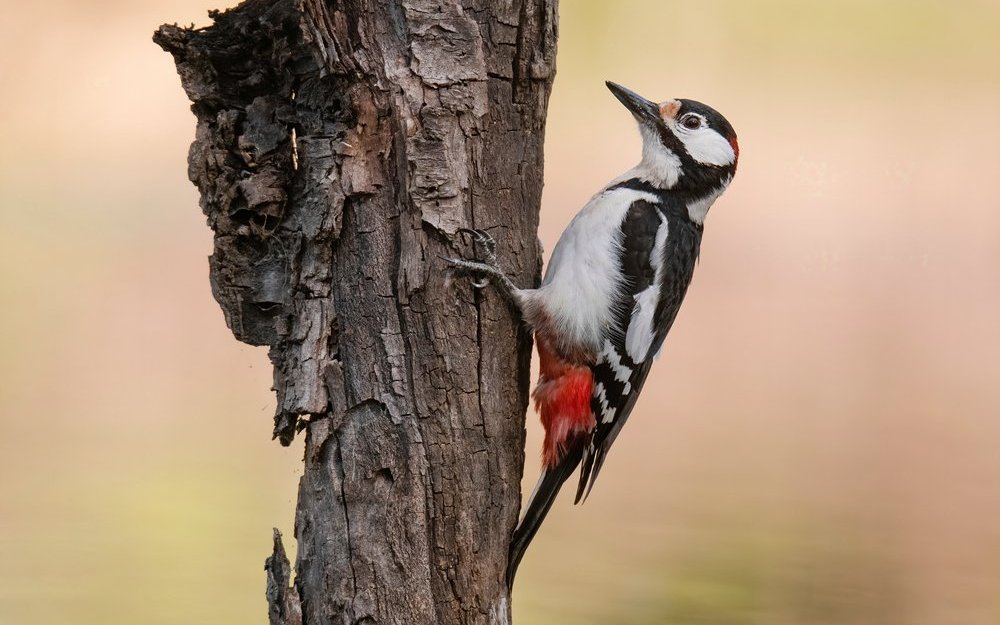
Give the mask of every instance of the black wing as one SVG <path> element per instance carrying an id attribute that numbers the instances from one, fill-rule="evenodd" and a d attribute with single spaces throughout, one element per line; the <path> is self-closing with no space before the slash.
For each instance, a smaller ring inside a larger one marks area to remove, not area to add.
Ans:
<path id="1" fill-rule="evenodd" d="M 659 350 L 675 318 L 690 282 L 699 252 L 702 228 L 687 219 L 686 207 L 638 201 L 630 208 L 622 225 L 621 267 L 628 280 L 621 291 L 614 319 L 593 369 L 594 389 L 591 404 L 597 424 L 588 447 L 584 451 L 576 502 L 584 500 L 592 488 L 606 458 L 607 453 L 631 412 L 648 375 L 654 356 Z M 632 329 L 641 336 L 627 341 L 630 324 L 647 323 L 648 329 Z"/>

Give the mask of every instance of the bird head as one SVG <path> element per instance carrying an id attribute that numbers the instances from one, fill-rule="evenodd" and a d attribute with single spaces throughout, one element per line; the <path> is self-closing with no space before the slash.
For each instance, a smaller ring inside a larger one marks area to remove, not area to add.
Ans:
<path id="1" fill-rule="evenodd" d="M 732 125 L 715 109 L 696 101 L 685 99 L 668 100 L 657 104 L 616 83 L 608 81 L 606 85 L 615 96 L 633 115 L 638 123 L 643 141 L 643 160 L 635 172 L 661 188 L 683 192 L 693 199 L 711 196 L 717 197 L 730 182 L 736 171 L 739 154 L 737 138 Z"/>

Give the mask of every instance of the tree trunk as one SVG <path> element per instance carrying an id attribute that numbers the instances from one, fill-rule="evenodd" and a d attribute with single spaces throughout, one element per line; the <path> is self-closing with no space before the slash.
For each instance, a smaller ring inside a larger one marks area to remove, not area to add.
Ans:
<path id="1" fill-rule="evenodd" d="M 215 235 L 210 284 L 234 335 L 245 343 L 270 346 L 277 400 L 274 435 L 287 445 L 297 431 L 306 430 L 305 463 L 296 514 L 297 561 L 294 587 L 279 535 L 267 564 L 271 624 L 510 623 L 504 573 L 509 537 L 518 513 L 531 338 L 496 293 L 473 291 L 465 281 L 449 285 L 441 256 L 469 255 L 470 247 L 456 233 L 461 226 L 487 229 L 498 240 L 500 261 L 522 287 L 537 283 L 541 267 L 537 236 L 545 113 L 554 71 L 557 0 L 249 0 L 231 11 L 211 14 L 215 25 L 199 30 L 163 25 L 154 40 L 173 55 L 198 123 L 189 158 L 189 176 L 201 191 L 201 206 Z"/>

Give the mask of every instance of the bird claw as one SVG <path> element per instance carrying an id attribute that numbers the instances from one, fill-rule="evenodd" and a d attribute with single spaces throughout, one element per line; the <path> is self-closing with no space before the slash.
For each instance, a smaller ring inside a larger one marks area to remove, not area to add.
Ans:
<path id="1" fill-rule="evenodd" d="M 497 243 L 490 234 L 483 230 L 462 228 L 457 231 L 463 237 L 470 236 L 473 246 L 473 259 L 468 260 L 459 258 L 442 258 L 449 266 L 447 270 L 446 283 L 451 284 L 454 277 L 461 276 L 469 277 L 471 285 L 475 290 L 482 290 L 494 284 L 505 297 L 509 298 L 513 287 L 499 267 L 496 256 Z"/>
<path id="2" fill-rule="evenodd" d="M 495 240 L 487 231 L 480 229 L 461 228 L 457 231 L 463 236 L 468 236 L 472 239 L 477 259 L 487 264 L 496 266 L 496 254 L 497 244 Z"/>
<path id="3" fill-rule="evenodd" d="M 487 242 L 495 245 L 495 242 L 492 236 L 485 230 L 481 229 L 459 228 L 457 231 L 463 235 L 467 235 L 477 242 Z"/>

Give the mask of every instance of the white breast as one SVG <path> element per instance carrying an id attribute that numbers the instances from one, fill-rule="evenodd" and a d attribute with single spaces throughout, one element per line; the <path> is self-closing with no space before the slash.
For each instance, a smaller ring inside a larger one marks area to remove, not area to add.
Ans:
<path id="1" fill-rule="evenodd" d="M 613 305 L 619 293 L 621 279 L 619 261 L 621 242 L 621 224 L 630 206 L 639 199 L 654 202 L 658 199 L 650 193 L 628 189 L 616 189 L 603 192 L 592 198 L 576 216 L 561 236 L 554 250 L 541 286 L 534 294 L 540 301 L 558 333 L 569 340 L 599 352 L 606 332 L 613 318 Z"/>

